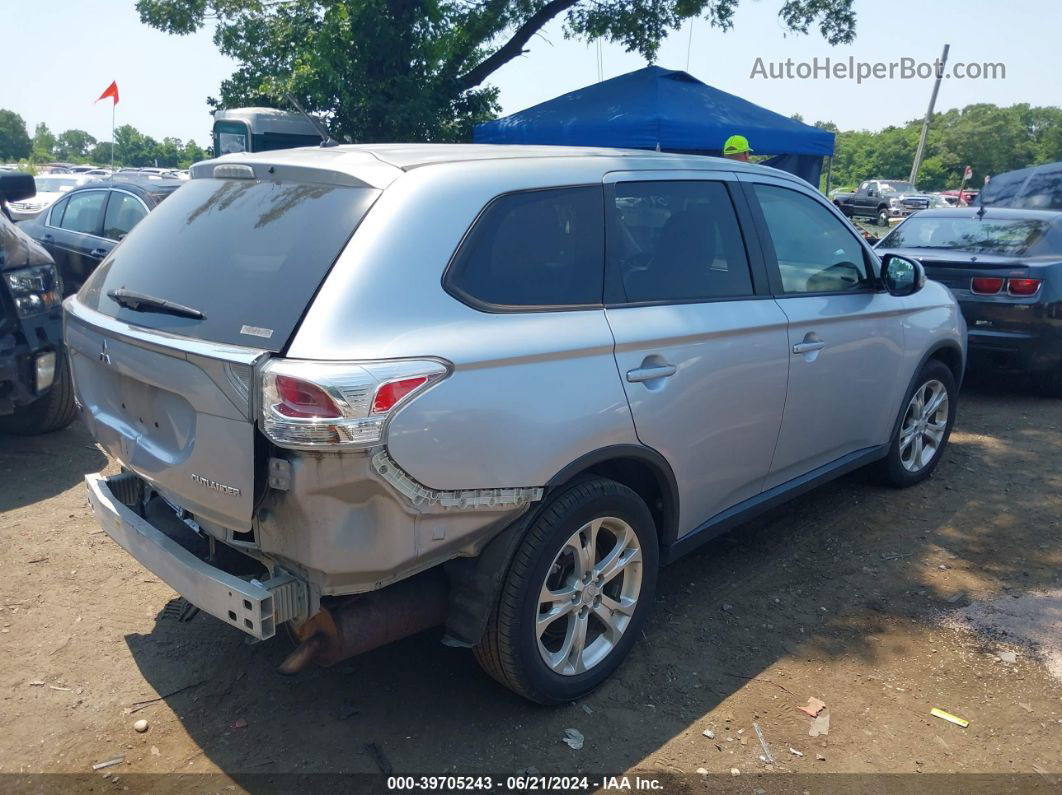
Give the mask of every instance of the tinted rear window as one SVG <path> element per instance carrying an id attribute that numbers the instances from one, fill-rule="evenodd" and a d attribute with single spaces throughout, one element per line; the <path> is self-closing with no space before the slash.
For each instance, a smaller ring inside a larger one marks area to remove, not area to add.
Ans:
<path id="1" fill-rule="evenodd" d="M 1046 221 L 1031 219 L 994 220 L 990 218 L 933 216 L 913 215 L 878 244 L 878 248 L 909 248 L 951 250 L 1010 256 L 1053 254 L 1045 237 L 1049 225 Z"/>
<path id="2" fill-rule="evenodd" d="M 602 192 L 600 187 L 577 187 L 514 193 L 497 198 L 488 205 L 463 243 L 446 276 L 446 287 L 468 303 L 507 307 L 538 307 L 601 304 L 603 284 L 603 242 L 604 234 Z"/>
<path id="3" fill-rule="evenodd" d="M 228 344 L 238 344 L 278 351 L 284 347 L 322 281 L 379 191 L 371 189 L 307 183 L 196 179 L 181 187 L 138 225 L 93 274 L 79 295 L 86 305 L 131 324 Z M 106 295 L 118 287 L 197 309 L 205 315 L 203 320 L 124 309 Z"/>

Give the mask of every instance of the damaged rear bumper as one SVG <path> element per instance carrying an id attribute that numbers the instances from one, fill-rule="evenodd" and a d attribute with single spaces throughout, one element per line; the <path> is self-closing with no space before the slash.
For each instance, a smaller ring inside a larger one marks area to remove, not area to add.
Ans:
<path id="1" fill-rule="evenodd" d="M 309 595 L 306 583 L 280 571 L 266 582 L 235 576 L 201 559 L 141 517 L 119 499 L 110 488 L 109 479 L 99 474 L 88 474 L 85 479 L 91 506 L 103 530 L 141 564 L 165 582 L 193 605 L 259 640 L 268 639 L 275 634 L 277 626 L 287 621 L 306 617 Z"/>

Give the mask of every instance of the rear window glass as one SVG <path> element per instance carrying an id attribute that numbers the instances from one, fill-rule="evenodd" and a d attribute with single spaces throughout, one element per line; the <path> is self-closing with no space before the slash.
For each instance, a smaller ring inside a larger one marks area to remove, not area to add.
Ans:
<path id="1" fill-rule="evenodd" d="M 502 196 L 488 205 L 463 243 L 446 276 L 446 287 L 467 302 L 509 307 L 533 307 L 601 304 L 603 284 L 603 243 L 604 231 L 601 187 L 576 187 L 522 192 Z"/>
<path id="2" fill-rule="evenodd" d="M 620 276 L 627 302 L 691 301 L 753 295 L 752 282 L 740 229 L 727 189 L 718 181 L 675 181 L 671 182 L 634 182 L 616 184 L 612 219 L 615 223 L 609 239 L 608 263 Z"/>
<path id="3" fill-rule="evenodd" d="M 1055 253 L 1042 250 L 1047 243 L 1044 236 L 1050 226 L 1045 220 L 1029 219 L 992 220 L 988 216 L 983 220 L 973 217 L 933 217 L 919 214 L 912 216 L 894 230 L 878 244 L 878 248 L 908 248 L 952 250 L 1009 256 Z"/>
<path id="4" fill-rule="evenodd" d="M 227 344 L 237 344 L 279 351 L 284 347 L 326 274 L 380 191 L 370 189 L 310 183 L 192 179 L 142 220 L 94 273 L 80 293 L 84 304 L 130 324 Z M 201 319 L 124 308 L 106 295 L 118 287 L 199 310 L 205 317 Z"/>
<path id="5" fill-rule="evenodd" d="M 67 209 L 60 224 L 61 228 L 80 233 L 91 234 L 97 234 L 99 227 L 100 215 L 108 192 L 100 190 L 88 191 L 78 192 L 70 197 L 67 203 Z"/>

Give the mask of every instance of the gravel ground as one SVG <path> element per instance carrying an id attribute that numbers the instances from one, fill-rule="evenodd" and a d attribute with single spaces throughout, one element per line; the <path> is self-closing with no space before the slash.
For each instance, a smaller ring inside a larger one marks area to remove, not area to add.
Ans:
<path id="1" fill-rule="evenodd" d="M 674 789 L 703 792 L 707 784 L 784 792 L 785 773 L 813 774 L 825 786 L 828 773 L 909 773 L 959 773 L 1030 774 L 1010 781 L 1014 791 L 1062 787 L 1062 684 L 1058 678 L 1062 627 L 1062 402 L 983 382 L 965 387 L 951 445 L 933 479 L 908 491 L 887 490 L 857 472 L 712 542 L 663 573 L 654 618 L 630 658 L 610 682 L 579 704 L 553 709 L 528 705 L 481 674 L 468 652 L 440 646 L 437 631 L 423 634 L 340 665 L 284 679 L 273 671 L 289 648 L 281 638 L 256 646 L 208 615 L 184 623 L 174 617 L 172 590 L 136 564 L 98 529 L 86 502 L 80 475 L 112 466 L 80 426 L 39 439 L 0 437 L 0 535 L 4 576 L 0 583 L 0 707 L 6 736 L 0 746 L 0 774 L 81 773 L 87 778 L 56 781 L 118 791 L 146 773 L 215 773 L 198 779 L 157 779 L 132 789 L 260 790 L 281 773 L 374 772 L 389 766 L 398 773 L 640 773 L 674 775 Z M 825 701 L 829 733 L 810 737 L 812 718 L 797 710 L 811 696 Z M 970 721 L 966 729 L 929 715 L 934 706 Z M 561 741 L 569 727 L 586 736 L 582 750 L 573 750 Z M 763 764 L 758 725 L 776 763 Z M 15 777 L 6 781 L 32 791 L 41 780 Z M 121 764 L 93 773 L 92 764 L 122 756 Z M 137 719 L 149 721 L 146 733 L 133 730 Z"/>

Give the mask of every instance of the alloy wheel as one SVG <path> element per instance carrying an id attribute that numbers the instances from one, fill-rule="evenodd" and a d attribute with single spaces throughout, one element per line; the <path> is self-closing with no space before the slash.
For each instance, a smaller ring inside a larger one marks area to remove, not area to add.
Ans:
<path id="1" fill-rule="evenodd" d="M 916 473 L 922 470 L 932 461 L 943 444 L 949 417 L 949 398 L 947 390 L 942 382 L 934 379 L 926 382 L 916 389 L 909 402 L 901 425 L 899 447 L 901 465 L 909 472 Z"/>
<path id="2" fill-rule="evenodd" d="M 535 626 L 538 649 L 545 664 L 555 673 L 572 676 L 584 673 L 604 661 L 616 646 L 630 624 L 641 594 L 643 555 L 637 535 L 629 524 L 615 517 L 599 517 L 583 525 L 570 536 L 555 556 L 540 590 Z"/>

